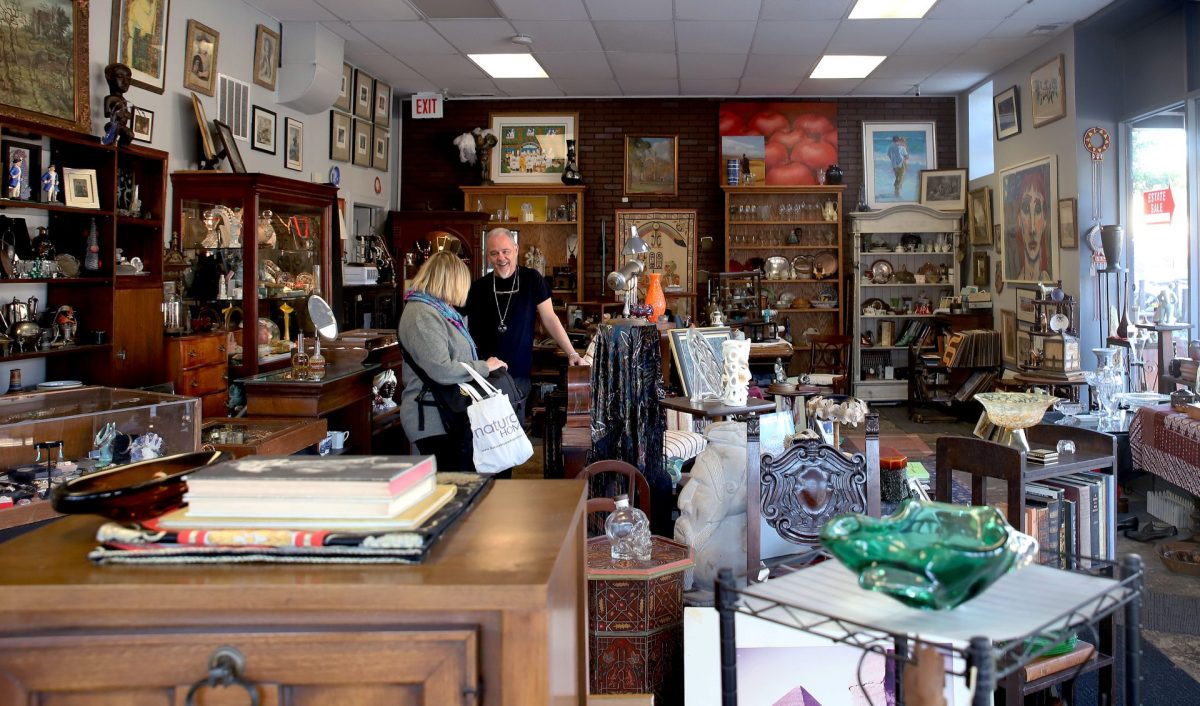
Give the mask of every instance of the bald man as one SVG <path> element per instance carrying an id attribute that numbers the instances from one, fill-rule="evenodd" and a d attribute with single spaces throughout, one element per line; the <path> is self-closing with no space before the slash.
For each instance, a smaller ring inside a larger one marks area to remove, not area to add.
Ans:
<path id="1" fill-rule="evenodd" d="M 570 365 L 582 365 L 582 358 L 574 349 L 552 305 L 550 288 L 541 274 L 535 270 L 518 265 L 518 248 L 509 230 L 500 226 L 488 232 L 485 241 L 486 257 L 493 271 L 472 283 L 465 308 L 470 332 L 477 345 L 480 357 L 495 356 L 507 362 L 509 372 L 524 397 L 528 396 L 531 386 L 532 353 L 535 319 L 540 319 L 544 328 L 567 356 Z M 524 418 L 524 398 L 513 406 L 520 418 Z"/>

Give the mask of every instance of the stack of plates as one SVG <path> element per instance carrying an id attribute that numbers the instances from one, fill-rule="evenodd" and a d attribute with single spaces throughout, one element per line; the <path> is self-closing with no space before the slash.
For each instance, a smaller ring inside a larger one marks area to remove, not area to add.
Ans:
<path id="1" fill-rule="evenodd" d="M 69 389 L 83 387 L 83 382 L 76 380 L 59 380 L 57 381 L 48 381 L 37 384 L 36 388 L 43 391 Z"/>

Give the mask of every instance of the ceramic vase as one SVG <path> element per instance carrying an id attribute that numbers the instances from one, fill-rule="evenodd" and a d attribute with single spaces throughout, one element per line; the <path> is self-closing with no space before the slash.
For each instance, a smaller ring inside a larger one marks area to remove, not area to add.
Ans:
<path id="1" fill-rule="evenodd" d="M 648 273 L 649 281 L 645 298 L 645 304 L 651 307 L 652 311 L 650 320 L 656 323 L 666 310 L 666 304 L 665 295 L 662 286 L 660 273 Z"/>
<path id="2" fill-rule="evenodd" d="M 748 397 L 748 384 L 750 380 L 749 363 L 750 341 L 746 339 L 736 340 L 732 339 L 722 342 L 723 376 L 724 388 L 722 394 L 722 400 L 726 405 L 740 407 L 746 405 Z"/>

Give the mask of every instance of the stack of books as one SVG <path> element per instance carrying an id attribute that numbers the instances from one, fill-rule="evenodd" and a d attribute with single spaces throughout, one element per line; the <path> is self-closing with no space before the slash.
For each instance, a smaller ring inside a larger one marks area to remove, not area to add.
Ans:
<path id="1" fill-rule="evenodd" d="M 1043 464 L 1043 465 L 1057 463 L 1059 459 L 1058 451 L 1046 449 L 1033 449 L 1026 453 L 1026 457 L 1029 462 Z"/>

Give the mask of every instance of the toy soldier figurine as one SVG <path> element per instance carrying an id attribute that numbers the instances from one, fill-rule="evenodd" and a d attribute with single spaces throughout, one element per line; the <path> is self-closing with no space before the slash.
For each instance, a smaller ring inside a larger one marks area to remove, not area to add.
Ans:
<path id="1" fill-rule="evenodd" d="M 9 176 L 7 184 L 7 193 L 8 197 L 13 199 L 20 198 L 22 189 L 22 184 L 23 156 L 18 153 L 13 156 L 9 171 Z"/>
<path id="2" fill-rule="evenodd" d="M 51 164 L 41 178 L 42 189 L 45 195 L 45 202 L 57 202 L 60 186 L 56 166 Z"/>

